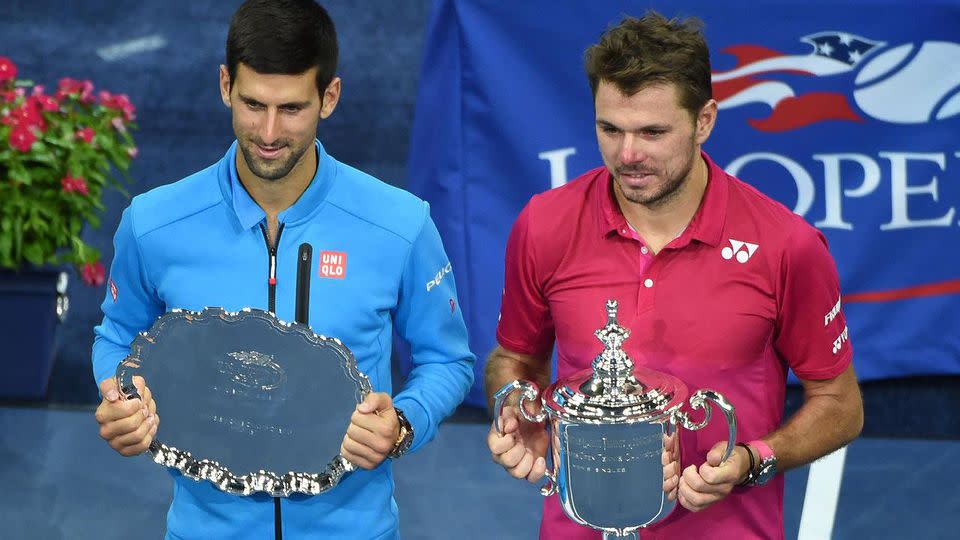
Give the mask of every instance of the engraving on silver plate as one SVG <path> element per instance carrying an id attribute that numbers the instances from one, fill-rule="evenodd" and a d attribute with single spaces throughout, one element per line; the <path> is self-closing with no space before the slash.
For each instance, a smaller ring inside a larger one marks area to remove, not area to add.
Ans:
<path id="1" fill-rule="evenodd" d="M 227 354 L 234 361 L 219 360 L 220 369 L 221 373 L 230 376 L 231 380 L 241 385 L 259 390 L 274 390 L 282 386 L 286 379 L 286 374 L 280 365 L 275 362 L 273 356 L 254 351 L 238 351 Z"/>
<path id="2" fill-rule="evenodd" d="M 291 471 L 284 474 L 261 470 L 247 474 L 236 474 L 217 461 L 197 458 L 188 451 L 169 446 L 155 439 L 148 450 L 157 464 L 179 470 L 185 476 L 197 481 L 211 481 L 218 489 L 231 494 L 245 496 L 260 492 L 276 497 L 287 497 L 293 494 L 318 495 L 335 487 L 346 473 L 356 468 L 340 455 L 335 455 L 320 472 L 303 472 Z M 139 399 L 140 395 L 132 379 L 141 367 L 142 350 L 155 344 L 167 325 L 187 322 L 192 324 L 217 319 L 230 323 L 245 319 L 259 319 L 281 334 L 296 335 L 314 345 L 333 348 L 341 358 L 340 369 L 355 386 L 355 399 L 359 404 L 372 389 L 369 379 L 359 371 L 354 355 L 340 340 L 315 334 L 305 325 L 284 323 L 272 313 L 249 307 L 232 313 L 216 307 L 206 307 L 201 311 L 174 309 L 159 318 L 150 329 L 139 334 L 131 345 L 131 353 L 118 367 L 115 377 L 124 399 Z M 272 356 L 254 351 L 236 351 L 226 354 L 231 359 L 218 361 L 218 371 L 228 377 L 229 385 L 214 390 L 260 399 L 268 399 L 287 383 L 287 374 Z M 257 423 L 222 415 L 209 415 L 205 421 L 227 427 L 231 431 L 250 434 L 292 435 L 294 431 L 280 426 Z"/>
<path id="3" fill-rule="evenodd" d="M 662 490 L 662 474 L 661 459 L 663 426 L 659 424 L 636 423 L 632 424 L 561 424 L 559 441 L 562 466 L 559 475 L 559 500 L 566 514 L 577 522 L 605 532 L 614 537 L 621 537 L 661 519 L 672 509 Z"/>

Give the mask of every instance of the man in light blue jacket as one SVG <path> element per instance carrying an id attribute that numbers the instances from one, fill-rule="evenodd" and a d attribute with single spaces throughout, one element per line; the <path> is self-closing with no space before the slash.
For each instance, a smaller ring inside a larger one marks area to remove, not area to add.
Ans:
<path id="1" fill-rule="evenodd" d="M 220 67 L 220 89 L 224 104 L 231 109 L 236 140 L 218 162 L 197 173 L 134 198 L 118 225 L 102 324 L 96 327 L 92 366 L 103 397 L 96 414 L 101 436 L 123 456 L 137 455 L 147 450 L 160 423 L 148 384 L 141 389 L 142 400 L 120 400 L 113 376 L 117 365 L 129 354 L 131 341 L 161 314 L 175 308 L 195 310 L 218 305 L 232 312 L 250 306 L 274 311 L 281 320 L 294 321 L 296 260 L 300 243 L 309 242 L 315 249 L 309 320 L 316 333 L 339 337 L 355 354 L 359 369 L 368 376 L 374 390 L 357 408 L 342 444 L 341 454 L 360 468 L 333 489 L 315 497 L 281 499 L 282 531 L 289 538 L 398 538 L 398 522 L 390 460 L 433 439 L 439 424 L 462 400 L 473 380 L 473 362 L 448 260 L 426 202 L 333 159 L 316 138 L 317 123 L 334 113 L 342 85 L 336 74 L 338 52 L 334 26 L 326 11 L 312 0 L 252 0 L 239 7 L 228 33 L 226 65 Z M 221 492 L 208 482 L 196 482 L 175 473 L 173 500 L 168 513 L 166 539 L 269 538 L 275 535 L 275 503 L 267 496 L 238 497 Z M 414 366 L 404 387 L 391 398 L 391 339 L 394 330 L 410 344 Z"/>

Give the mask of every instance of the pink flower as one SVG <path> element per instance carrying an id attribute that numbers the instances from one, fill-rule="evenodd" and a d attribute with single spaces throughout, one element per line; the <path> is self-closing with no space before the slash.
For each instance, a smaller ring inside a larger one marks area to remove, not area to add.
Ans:
<path id="1" fill-rule="evenodd" d="M 35 93 L 29 100 L 34 107 L 39 110 L 45 112 L 54 112 L 59 110 L 59 102 L 51 96 Z"/>
<path id="2" fill-rule="evenodd" d="M 139 151 L 137 147 L 128 147 L 126 151 L 130 159 L 135 159 L 139 156 Z"/>
<path id="3" fill-rule="evenodd" d="M 5 57 L 0 57 L 0 83 L 14 80 L 17 74 L 17 68 L 9 58 Z"/>
<path id="4" fill-rule="evenodd" d="M 122 118 L 120 117 L 114 117 L 111 121 L 112 126 L 120 133 L 126 133 L 127 131 L 126 127 Z"/>
<path id="5" fill-rule="evenodd" d="M 78 81 L 68 77 L 64 77 L 59 81 L 56 96 L 59 100 L 67 96 L 72 96 L 77 98 L 83 103 L 89 104 L 95 102 L 95 98 L 93 94 L 93 86 L 92 82 L 88 80 L 82 81 Z"/>
<path id="6" fill-rule="evenodd" d="M 90 286 L 102 286 L 105 280 L 105 270 L 103 264 L 98 261 L 97 262 L 84 264 L 81 268 L 81 276 L 83 281 Z"/>
<path id="7" fill-rule="evenodd" d="M 4 102 L 10 103 L 14 102 L 17 98 L 17 93 L 11 90 L 9 91 L 5 91 L 0 94 Z"/>
<path id="8" fill-rule="evenodd" d="M 35 85 L 32 91 L 32 95 L 35 96 L 40 96 L 44 95 L 45 87 L 42 85 Z"/>
<path id="9" fill-rule="evenodd" d="M 99 95 L 101 105 L 113 109 L 121 111 L 125 120 L 129 122 L 135 119 L 135 108 L 126 94 L 113 95 L 106 91 L 101 91 Z"/>
<path id="10" fill-rule="evenodd" d="M 71 193 L 76 192 L 82 195 L 88 195 L 88 187 L 83 177 L 72 177 L 69 173 L 61 180 L 62 190 L 66 193 Z"/>
<path id="11" fill-rule="evenodd" d="M 33 144 L 37 139 L 36 135 L 26 126 L 18 124 L 14 126 L 9 135 L 9 143 L 12 148 L 24 153 L 29 152 Z"/>
<path id="12" fill-rule="evenodd" d="M 78 140 L 81 140 L 88 144 L 92 143 L 95 133 L 93 129 L 88 127 L 76 131 L 75 135 Z"/>
<path id="13" fill-rule="evenodd" d="M 7 116 L 3 119 L 3 123 L 8 125 L 21 126 L 25 128 L 31 128 L 36 127 L 42 132 L 46 130 L 46 122 L 43 117 L 37 104 L 31 100 L 28 100 L 15 109 Z"/>

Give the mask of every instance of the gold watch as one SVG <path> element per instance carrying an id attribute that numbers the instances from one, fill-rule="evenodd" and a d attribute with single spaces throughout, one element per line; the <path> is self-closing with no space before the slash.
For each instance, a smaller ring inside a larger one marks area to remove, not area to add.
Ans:
<path id="1" fill-rule="evenodd" d="M 394 459 L 398 458 L 405 454 L 412 444 L 414 437 L 414 431 L 412 426 L 403 413 L 402 409 L 394 407 L 399 423 L 399 430 L 398 437 L 393 448 L 387 457 Z"/>

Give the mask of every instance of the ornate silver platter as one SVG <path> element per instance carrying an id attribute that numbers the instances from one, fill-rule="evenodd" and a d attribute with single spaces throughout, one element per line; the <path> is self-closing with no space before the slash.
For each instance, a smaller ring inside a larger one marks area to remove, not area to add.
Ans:
<path id="1" fill-rule="evenodd" d="M 224 492 L 246 496 L 260 491 L 279 498 L 295 494 L 315 495 L 333 488 L 353 466 L 339 455 L 340 445 L 356 406 L 372 390 L 368 378 L 359 371 L 353 354 L 338 339 L 316 335 L 306 325 L 282 322 L 269 312 L 256 309 L 228 312 L 220 308 L 205 308 L 199 312 L 174 310 L 160 317 L 148 331 L 139 335 L 131 345 L 131 354 L 117 367 L 116 378 L 124 399 L 139 398 L 133 377 L 143 376 L 156 402 L 160 425 L 150 450 L 155 463 L 178 470 L 196 481 L 209 481 Z"/>

